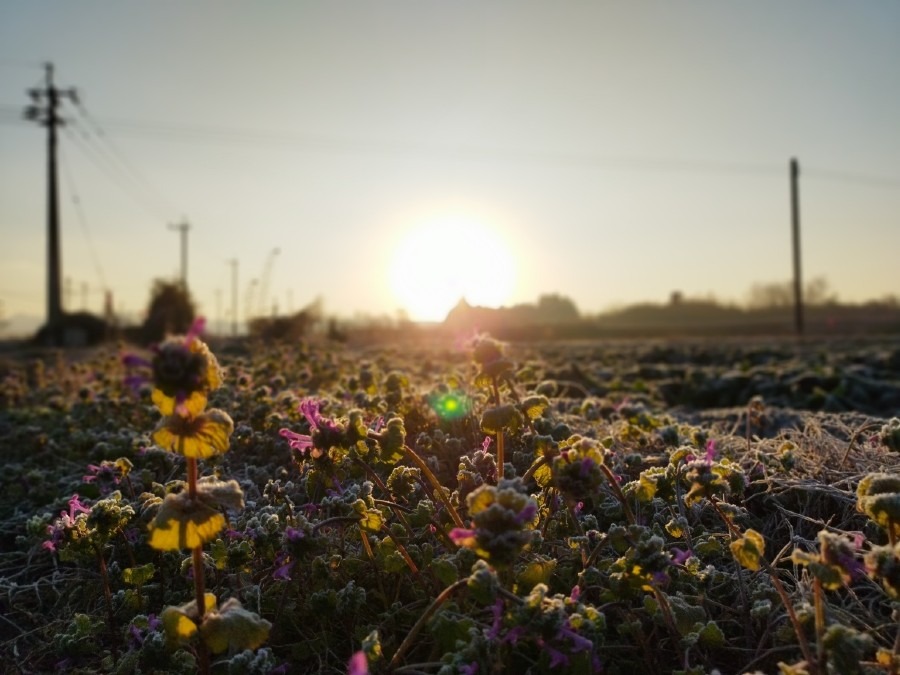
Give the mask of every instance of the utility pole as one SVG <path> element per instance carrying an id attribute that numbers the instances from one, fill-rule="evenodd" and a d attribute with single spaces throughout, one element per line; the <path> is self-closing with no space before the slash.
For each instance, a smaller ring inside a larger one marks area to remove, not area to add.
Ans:
<path id="1" fill-rule="evenodd" d="M 222 323 L 222 289 L 215 289 L 216 317 L 216 335 L 221 337 L 223 328 Z"/>
<path id="2" fill-rule="evenodd" d="M 187 237 L 190 226 L 185 219 L 179 224 L 169 224 L 169 229 L 179 231 L 180 236 L 181 269 L 180 278 L 183 289 L 187 292 L 187 252 L 188 248 L 187 243 Z"/>
<path id="3" fill-rule="evenodd" d="M 795 326 L 796 334 L 802 337 L 804 333 L 804 323 L 802 289 L 800 234 L 799 193 L 799 165 L 796 158 L 792 158 L 790 162 L 791 196 L 792 231 L 793 255 L 794 290 Z"/>
<path id="4" fill-rule="evenodd" d="M 232 336 L 236 337 L 238 333 L 238 260 L 234 258 L 228 261 L 232 269 L 232 288 L 231 292 L 232 298 Z"/>
<path id="5" fill-rule="evenodd" d="M 74 89 L 61 90 L 53 85 L 53 65 L 48 62 L 45 66 L 45 84 L 43 89 L 29 89 L 28 93 L 34 103 L 25 110 L 25 117 L 46 127 L 48 131 L 47 159 L 47 183 L 48 187 L 47 216 L 48 239 L 47 258 L 47 320 L 48 335 L 51 342 L 60 345 L 62 341 L 61 329 L 63 313 L 61 297 L 61 264 L 59 226 L 59 212 L 57 170 L 57 127 L 65 123 L 58 113 L 58 109 L 61 99 L 66 98 L 73 102 L 77 102 L 77 95 Z"/>

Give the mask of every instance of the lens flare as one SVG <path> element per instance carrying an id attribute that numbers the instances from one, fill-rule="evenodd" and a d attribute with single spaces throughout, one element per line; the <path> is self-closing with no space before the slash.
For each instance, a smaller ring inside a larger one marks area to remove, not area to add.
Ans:
<path id="1" fill-rule="evenodd" d="M 461 418 L 467 415 L 471 409 L 471 403 L 466 396 L 449 393 L 431 397 L 429 400 L 429 404 L 433 411 L 443 420 L 453 420 Z"/>

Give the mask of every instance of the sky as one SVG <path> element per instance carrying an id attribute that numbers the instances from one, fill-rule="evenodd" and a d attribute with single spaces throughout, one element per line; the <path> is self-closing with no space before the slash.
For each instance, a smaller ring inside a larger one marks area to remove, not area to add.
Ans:
<path id="1" fill-rule="evenodd" d="M 55 86 L 76 89 L 81 104 L 63 100 L 59 166 L 62 257 L 66 309 L 100 311 L 108 288 L 119 312 L 138 314 L 146 307 L 154 278 L 177 279 L 181 263 L 178 224 L 187 221 L 188 284 L 202 314 L 227 323 L 235 299 L 239 315 L 296 311 L 320 297 L 329 314 L 441 319 L 462 294 L 473 304 L 533 303 L 543 293 L 561 293 L 588 314 L 635 302 L 666 302 L 672 293 L 743 303 L 754 283 L 788 281 L 792 275 L 789 160 L 799 160 L 803 278 L 824 277 L 841 301 L 858 302 L 900 293 L 900 3 L 885 0 L 724 3 L 716 1 L 542 2 L 499 0 L 270 1 L 262 3 L 203 0 L 145 3 L 0 0 L 0 298 L 3 315 L 44 315 L 46 307 L 46 130 L 22 118 L 30 89 L 45 86 L 45 62 L 53 62 Z"/>

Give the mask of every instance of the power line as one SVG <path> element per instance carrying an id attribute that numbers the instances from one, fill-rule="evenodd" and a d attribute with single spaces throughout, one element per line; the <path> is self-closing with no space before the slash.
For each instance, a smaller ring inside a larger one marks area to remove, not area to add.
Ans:
<path id="1" fill-rule="evenodd" d="M 154 189 L 142 173 L 135 168 L 112 138 L 102 127 L 79 99 L 76 103 L 76 109 L 94 134 L 100 141 L 102 146 L 106 147 L 111 155 L 126 171 L 137 185 L 148 195 L 167 211 L 173 212 L 178 211 L 162 197 L 159 192 Z"/>
<path id="2" fill-rule="evenodd" d="M 250 144 L 258 147 L 269 146 L 277 148 L 296 147 L 312 152 L 327 152 L 390 155 L 416 157 L 440 157 L 463 160 L 483 159 L 518 162 L 584 165 L 635 170 L 731 173 L 781 175 L 783 168 L 777 164 L 747 163 L 710 160 L 654 158 L 618 157 L 556 151 L 524 150 L 459 145 L 453 146 L 406 141 L 386 141 L 306 136 L 257 130 L 146 122 L 123 119 L 111 119 L 106 122 L 107 127 L 117 129 L 120 135 L 141 136 L 170 141 L 194 143 Z"/>
<path id="3" fill-rule="evenodd" d="M 783 168 L 780 164 L 680 158 L 609 156 L 584 153 L 459 145 L 453 146 L 406 141 L 348 139 L 299 135 L 270 131 L 152 122 L 116 118 L 105 121 L 105 127 L 116 130 L 119 135 L 148 138 L 164 141 L 207 144 L 248 145 L 280 149 L 297 148 L 310 152 L 370 154 L 467 160 L 482 159 L 513 162 L 589 166 L 614 170 L 665 172 L 761 175 L 782 176 Z M 804 171 L 809 178 L 887 188 L 900 188 L 900 179 L 813 167 Z M 129 163 L 100 124 L 82 105 L 78 108 L 87 123 L 94 127 L 94 134 L 110 147 L 118 160 L 147 193 L 153 192 L 148 181 Z M 157 192 L 153 199 L 174 211 Z"/>
<path id="4" fill-rule="evenodd" d="M 414 142 L 347 139 L 298 135 L 256 130 L 149 122 L 121 119 L 107 121 L 108 126 L 118 129 L 120 134 L 168 141 L 194 143 L 248 144 L 258 146 L 295 147 L 314 152 L 335 152 L 437 157 L 441 156 L 453 159 L 487 159 L 521 162 L 584 165 L 623 170 L 698 173 L 720 173 L 770 175 L 783 175 L 783 165 L 772 163 L 759 163 L 683 158 L 608 156 L 584 153 L 470 146 L 451 146 Z M 813 168 L 805 171 L 812 177 L 883 187 L 900 187 L 900 179 Z"/>
<path id="5" fill-rule="evenodd" d="M 65 134 L 91 162 L 135 202 L 141 206 L 154 220 L 165 220 L 165 215 L 157 210 L 158 205 L 148 203 L 143 196 L 137 194 L 127 180 L 123 180 L 121 173 L 118 169 L 109 165 L 108 161 L 103 155 L 89 140 L 75 133 L 68 127 L 63 127 Z"/>
<path id="6" fill-rule="evenodd" d="M 85 238 L 90 255 L 102 289 L 107 291 L 109 288 L 106 282 L 105 276 L 96 251 L 78 191 L 64 151 L 61 150 L 60 155 L 62 162 L 64 172 L 64 176 L 70 189 L 72 201 Z"/>
<path id="7" fill-rule="evenodd" d="M 878 188 L 900 189 L 900 179 L 878 176 L 831 170 L 827 169 L 810 168 L 804 168 L 804 173 L 809 177 L 829 181 L 855 184 Z"/>

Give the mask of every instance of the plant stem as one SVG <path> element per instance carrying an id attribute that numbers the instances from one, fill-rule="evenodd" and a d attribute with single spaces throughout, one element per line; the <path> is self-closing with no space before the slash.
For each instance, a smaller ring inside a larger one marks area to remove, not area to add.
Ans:
<path id="1" fill-rule="evenodd" d="M 503 479 L 504 471 L 504 463 L 505 459 L 504 454 L 504 436 L 502 428 L 497 434 L 497 460 L 498 482 Z"/>
<path id="2" fill-rule="evenodd" d="M 202 544 L 192 548 L 192 566 L 194 579 L 195 601 L 197 608 L 197 626 L 201 625 L 206 612 L 205 601 L 205 572 L 204 568 Z M 192 501 L 197 499 L 198 465 L 196 457 L 186 457 L 189 495 Z M 197 647 L 197 654 L 199 662 L 199 670 L 204 675 L 209 674 L 209 655 L 205 644 L 201 641 Z M 179 438 L 179 453 L 183 455 L 184 437 Z"/>
<path id="3" fill-rule="evenodd" d="M 687 668 L 687 656 L 681 647 L 680 634 L 675 623 L 670 604 L 665 596 L 658 587 L 651 584 L 653 592 L 673 641 L 673 647 L 682 652 L 682 657 L 685 662 Z"/>
<path id="4" fill-rule="evenodd" d="M 817 654 L 817 666 L 825 672 L 826 666 L 826 657 L 824 641 L 823 641 L 825 630 L 825 612 L 824 595 L 821 580 L 815 576 L 813 585 L 814 593 L 815 623 Z"/>
<path id="5" fill-rule="evenodd" d="M 549 458 L 542 456 L 534 462 L 532 464 L 525 473 L 522 478 L 523 484 L 527 485 L 529 481 L 533 478 L 534 473 L 540 468 L 545 465 L 549 463 Z"/>
<path id="6" fill-rule="evenodd" d="M 187 457 L 186 460 L 187 466 L 189 495 L 192 500 L 195 500 L 197 496 L 197 491 L 198 469 L 196 457 Z M 183 446 L 183 438 L 178 443 Z"/>
<path id="7" fill-rule="evenodd" d="M 817 663 L 814 658 L 803 630 L 789 597 L 775 570 L 765 557 L 761 554 L 759 558 L 760 565 L 768 573 L 785 608 L 798 640 L 798 644 L 811 671 L 814 675 L 820 672 Z M 741 538 L 741 533 L 737 528 L 725 515 L 714 498 L 710 498 L 710 502 L 726 526 L 732 538 Z"/>
<path id="8" fill-rule="evenodd" d="M 198 618 L 198 623 L 202 621 L 205 615 L 205 573 L 203 561 L 203 554 L 202 547 L 199 546 L 192 549 L 192 558 L 195 592 L 195 600 L 197 604 Z"/>
<path id="9" fill-rule="evenodd" d="M 616 497 L 622 505 L 626 518 L 631 525 L 636 524 L 636 520 L 629 506 L 626 498 L 621 490 L 615 477 L 607 465 L 605 463 L 600 465 L 601 469 L 604 473 L 610 486 Z"/>
<path id="10" fill-rule="evenodd" d="M 394 654 L 388 667 L 388 671 L 392 672 L 396 669 L 405 653 L 409 650 L 418 634 L 428 620 L 453 593 L 460 587 L 467 585 L 469 579 L 467 577 L 457 581 L 443 590 L 428 607 L 412 628 Z"/>
<path id="11" fill-rule="evenodd" d="M 421 470 L 423 474 L 432 486 L 436 497 L 439 499 L 447 510 L 456 527 L 461 528 L 466 528 L 459 514 L 447 497 L 442 486 L 433 473 L 424 461 L 413 449 L 404 444 L 403 448 L 407 455 Z"/>
<path id="12" fill-rule="evenodd" d="M 101 550 L 98 548 L 96 552 L 102 581 L 104 597 L 108 615 L 109 627 L 115 634 L 115 623 L 108 572 L 107 566 Z"/>
<path id="13" fill-rule="evenodd" d="M 354 461 L 362 467 L 370 478 L 385 494 L 390 496 L 390 491 L 378 475 L 370 465 L 358 457 L 354 457 Z M 408 532 L 411 538 L 413 535 L 413 531 L 402 511 L 401 507 L 393 502 L 388 501 L 384 501 L 385 505 L 389 506 Z M 375 500 L 378 502 L 383 500 Z"/>
<path id="14" fill-rule="evenodd" d="M 407 565 L 416 578 L 420 580 L 420 573 L 414 561 L 413 561 L 404 545 L 395 537 L 385 525 L 382 525 L 381 531 L 392 540 L 398 552 L 404 559 Z"/>
<path id="15" fill-rule="evenodd" d="M 354 524 L 359 523 L 361 519 L 356 516 L 336 516 L 320 521 L 311 527 L 311 531 L 314 533 L 322 527 L 339 523 Z"/>
<path id="16" fill-rule="evenodd" d="M 369 541 L 367 533 L 361 528 L 359 530 L 363 547 L 367 555 L 373 566 L 377 572 L 377 567 L 375 557 Z M 390 606 L 383 584 L 381 574 L 376 574 L 377 583 L 383 600 L 385 604 L 386 611 Z"/>

